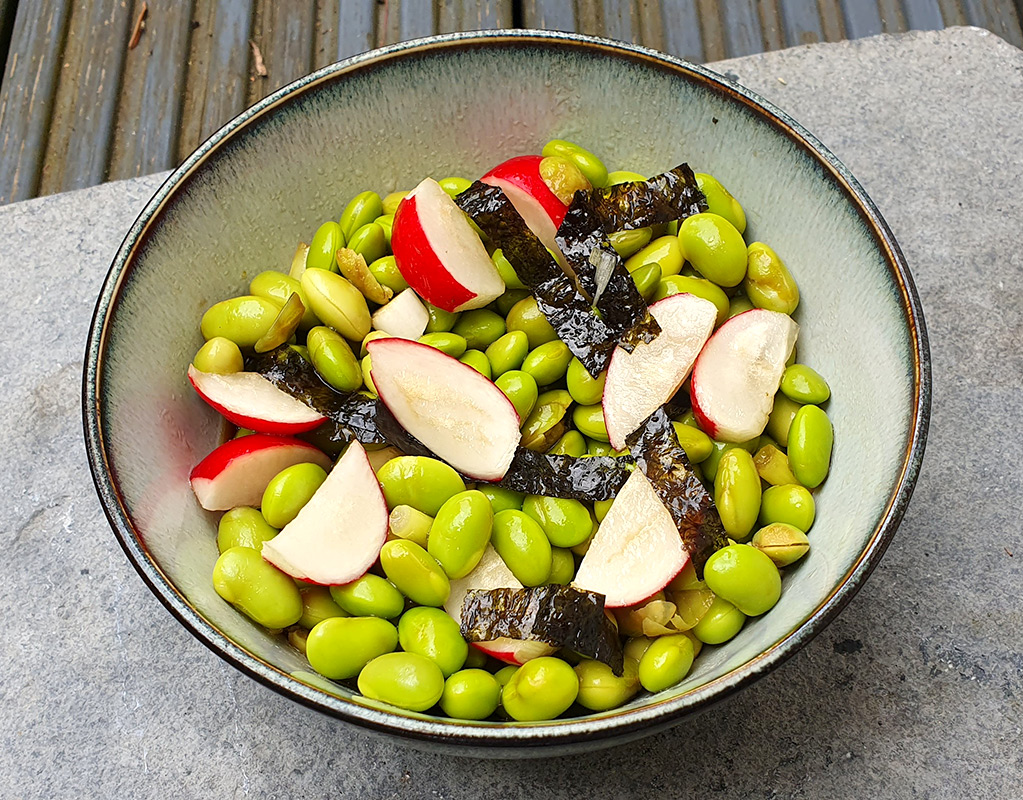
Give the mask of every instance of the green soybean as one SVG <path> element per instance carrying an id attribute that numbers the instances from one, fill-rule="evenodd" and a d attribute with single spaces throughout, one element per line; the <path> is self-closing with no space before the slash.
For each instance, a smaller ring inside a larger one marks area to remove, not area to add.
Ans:
<path id="1" fill-rule="evenodd" d="M 493 377 L 497 377 L 512 370 L 516 370 L 520 368 L 529 350 L 528 338 L 523 331 L 509 331 L 488 345 L 485 352 L 490 363 Z"/>
<path id="2" fill-rule="evenodd" d="M 396 539 L 385 543 L 380 553 L 380 562 L 386 576 L 404 595 L 419 605 L 439 607 L 447 600 L 450 593 L 450 582 L 442 567 L 426 550 L 409 540 Z"/>
<path id="3" fill-rule="evenodd" d="M 337 390 L 343 392 L 354 392 L 362 386 L 363 380 L 361 365 L 345 339 L 333 330 L 324 326 L 318 326 L 310 330 L 307 335 L 307 345 L 310 362 L 324 381 Z"/>
<path id="4" fill-rule="evenodd" d="M 277 528 L 282 528 L 294 519 L 324 481 L 327 474 L 323 468 L 314 463 L 301 463 L 286 468 L 273 477 L 264 490 L 261 506 L 262 513 L 268 524 Z"/>
<path id="5" fill-rule="evenodd" d="M 579 431 L 589 438 L 602 442 L 608 442 L 609 440 L 603 415 L 603 408 L 601 404 L 577 405 L 573 412 L 573 424 Z"/>
<path id="6" fill-rule="evenodd" d="M 507 684 L 518 669 L 518 667 L 513 665 L 509 665 L 501 668 L 494 674 L 494 678 L 502 689 Z"/>
<path id="7" fill-rule="evenodd" d="M 426 334 L 452 331 L 451 330 L 459 318 L 459 312 L 451 312 L 440 309 L 428 303 L 425 303 L 429 319 L 425 330 Z"/>
<path id="8" fill-rule="evenodd" d="M 282 306 L 287 302 L 292 294 L 297 294 L 303 305 L 304 310 L 300 325 L 300 330 L 307 330 L 319 324 L 319 321 L 309 304 L 301 285 L 300 280 L 275 270 L 270 270 L 257 274 L 251 281 L 249 287 L 249 294 L 257 296 L 261 296 L 278 303 Z"/>
<path id="9" fill-rule="evenodd" d="M 524 285 L 518 277 L 512 265 L 503 254 L 502 250 L 498 247 L 491 255 L 491 259 L 495 266 L 501 278 L 508 289 L 525 289 Z"/>
<path id="10" fill-rule="evenodd" d="M 616 676 L 608 665 L 591 659 L 581 661 L 574 669 L 579 681 L 577 701 L 583 707 L 593 711 L 604 711 L 619 707 L 633 697 L 640 689 L 640 681 L 637 660 L 626 657 L 622 676 Z"/>
<path id="11" fill-rule="evenodd" d="M 513 307 L 524 299 L 532 295 L 527 289 L 507 289 L 494 303 L 498 312 L 507 318 L 508 315 Z"/>
<path id="12" fill-rule="evenodd" d="M 621 257 L 627 259 L 642 249 L 652 240 L 652 228 L 648 226 L 629 230 L 613 232 L 609 236 L 609 240 L 612 246 Z"/>
<path id="13" fill-rule="evenodd" d="M 407 191 L 396 191 L 390 193 L 383 198 L 381 204 L 383 214 L 390 215 L 394 215 L 401 201 L 410 193 Z"/>
<path id="14" fill-rule="evenodd" d="M 756 307 L 791 315 L 797 308 L 800 297 L 798 287 L 791 273 L 777 254 L 768 246 L 761 242 L 752 242 L 747 249 L 747 273 L 743 283 L 745 293 Z"/>
<path id="15" fill-rule="evenodd" d="M 393 619 L 401 614 L 405 606 L 405 598 L 393 584 L 384 578 L 372 573 L 368 573 L 347 584 L 330 587 L 330 593 L 335 602 L 350 615 L 360 617 L 375 617 L 383 619 Z"/>
<path id="16" fill-rule="evenodd" d="M 595 378 L 590 375 L 582 364 L 577 358 L 573 358 L 569 364 L 565 375 L 567 388 L 573 400 L 582 405 L 593 405 L 601 402 L 606 378 L 606 370 L 602 372 Z"/>
<path id="17" fill-rule="evenodd" d="M 491 344 L 505 334 L 505 320 L 498 314 L 487 309 L 476 309 L 463 312 L 453 327 L 451 332 L 464 338 L 468 348 L 484 350 Z"/>
<path id="18" fill-rule="evenodd" d="M 533 349 L 547 342 L 557 339 L 557 334 L 544 315 L 539 310 L 536 299 L 532 296 L 527 296 L 514 305 L 508 313 L 506 320 L 506 331 L 520 330 L 526 333 L 528 339 L 529 347 Z"/>
<path id="19" fill-rule="evenodd" d="M 377 193 L 372 191 L 366 191 L 355 196 L 348 204 L 342 213 L 339 222 L 340 228 L 346 242 L 351 242 L 354 233 L 364 225 L 373 221 L 384 213 L 381 199 Z"/>
<path id="20" fill-rule="evenodd" d="M 783 523 L 775 523 L 760 528 L 752 539 L 752 545 L 766 554 L 777 567 L 784 567 L 790 565 L 804 556 L 810 548 L 809 540 L 803 531 L 791 525 Z"/>
<path id="21" fill-rule="evenodd" d="M 250 507 L 241 506 L 232 509 L 223 514 L 218 524 L 217 544 L 219 552 L 223 553 L 230 548 L 241 546 L 261 551 L 262 543 L 273 538 L 280 531 L 268 524 L 260 511 Z"/>
<path id="22" fill-rule="evenodd" d="M 347 616 L 346 612 L 334 600 L 328 587 L 322 586 L 314 586 L 300 591 L 303 605 L 303 612 L 298 624 L 305 629 L 309 630 L 324 619 Z"/>
<path id="23" fill-rule="evenodd" d="M 595 501 L 593 505 L 594 511 L 594 515 L 598 523 L 603 521 L 604 518 L 610 509 L 613 502 L 613 497 L 612 499 Z"/>
<path id="24" fill-rule="evenodd" d="M 645 651 L 639 663 L 638 670 L 639 681 L 647 691 L 658 692 L 677 684 L 688 674 L 695 656 L 693 643 L 685 633 L 657 637 Z"/>
<path id="25" fill-rule="evenodd" d="M 399 456 L 384 463 L 377 471 L 377 478 L 382 487 L 387 505 L 390 509 L 398 505 L 409 505 L 427 515 L 435 516 L 443 504 L 452 496 L 466 489 L 464 482 L 455 470 L 440 460 L 419 456 Z"/>
<path id="26" fill-rule="evenodd" d="M 811 493 L 803 486 L 796 484 L 770 486 L 764 491 L 758 520 L 760 525 L 768 525 L 776 523 L 785 523 L 805 532 L 809 531 L 815 519 L 815 502 Z"/>
<path id="27" fill-rule="evenodd" d="M 790 467 L 800 483 L 809 488 L 815 488 L 821 484 L 829 471 L 834 436 L 832 425 L 825 412 L 815 405 L 805 405 L 800 408 L 793 418 L 787 439 L 787 451 Z"/>
<path id="28" fill-rule="evenodd" d="M 678 441 L 691 463 L 700 463 L 704 461 L 710 456 L 714 449 L 713 441 L 707 435 L 697 428 L 678 422 L 672 423 Z"/>
<path id="29" fill-rule="evenodd" d="M 730 299 L 728 317 L 729 319 L 740 314 L 753 309 L 754 305 L 745 295 L 737 294 Z"/>
<path id="30" fill-rule="evenodd" d="M 494 514 L 508 509 L 521 510 L 525 495 L 521 493 L 501 487 L 485 484 L 481 484 L 478 489 L 490 502 Z"/>
<path id="31" fill-rule="evenodd" d="M 734 448 L 725 452 L 720 459 L 714 480 L 714 498 L 725 532 L 734 539 L 742 541 L 750 536 L 756 523 L 761 503 L 761 489 L 760 478 L 750 453 L 740 448 Z"/>
<path id="32" fill-rule="evenodd" d="M 471 186 L 472 182 L 466 178 L 458 177 L 448 177 L 437 181 L 443 191 L 453 198 L 467 189 Z"/>
<path id="33" fill-rule="evenodd" d="M 367 264 L 371 263 L 387 255 L 388 249 L 387 236 L 382 226 L 377 221 L 372 221 L 363 225 L 356 230 L 348 241 L 348 247 L 355 252 L 363 257 Z"/>
<path id="34" fill-rule="evenodd" d="M 536 382 L 532 376 L 520 370 L 510 370 L 500 375 L 495 381 L 496 386 L 503 392 L 515 408 L 521 423 L 525 424 L 537 403 L 539 392 Z"/>
<path id="35" fill-rule="evenodd" d="M 404 651 L 419 654 L 436 663 L 446 678 L 462 668 L 468 655 L 468 645 L 460 633 L 459 624 L 441 608 L 410 608 L 401 618 L 398 624 L 399 644 Z"/>
<path id="36" fill-rule="evenodd" d="M 334 329 L 346 338 L 355 341 L 361 341 L 371 330 L 371 318 L 365 297 L 355 286 L 342 276 L 320 269 L 309 269 L 302 274 L 301 284 L 310 305 L 318 318 L 326 325 Z"/>
<path id="37" fill-rule="evenodd" d="M 716 179 L 712 176 L 704 173 L 695 173 L 698 186 L 706 197 L 709 211 L 725 218 L 735 227 L 740 234 L 745 233 L 747 222 L 743 208 L 727 189 Z"/>
<path id="38" fill-rule="evenodd" d="M 720 325 L 728 318 L 729 310 L 729 298 L 720 287 L 705 279 L 680 274 L 661 279 L 655 292 L 653 299 L 657 301 L 676 294 L 689 293 L 707 300 L 714 304 L 717 311 L 716 325 Z"/>
<path id="39" fill-rule="evenodd" d="M 566 344 L 558 339 L 540 345 L 529 352 L 523 361 L 521 369 L 534 378 L 538 386 L 546 386 L 555 382 L 564 377 L 573 358 L 571 352 Z"/>
<path id="40" fill-rule="evenodd" d="M 203 315 L 200 326 L 203 337 L 208 340 L 218 337 L 223 337 L 233 342 L 240 348 L 252 348 L 255 344 L 269 329 L 280 312 L 280 305 L 266 298 L 250 295 L 231 298 L 214 304 Z"/>
<path id="41" fill-rule="evenodd" d="M 637 666 L 643 655 L 652 643 L 654 639 L 641 636 L 628 638 L 624 646 L 623 651 L 625 659 L 630 659 L 636 662 Z"/>
<path id="42" fill-rule="evenodd" d="M 398 642 L 398 632 L 394 625 L 378 617 L 333 617 L 321 621 L 310 631 L 306 641 L 306 655 L 313 669 L 324 677 L 334 680 L 343 680 L 355 677 L 372 660 L 395 649 Z"/>
<path id="43" fill-rule="evenodd" d="M 379 656 L 368 663 L 358 675 L 358 690 L 366 697 L 409 710 L 422 712 L 430 708 L 440 700 L 444 687 L 444 677 L 439 667 L 430 659 L 415 653 L 395 652 Z"/>
<path id="44" fill-rule="evenodd" d="M 787 455 L 773 443 L 766 443 L 761 446 L 754 457 L 754 462 L 762 479 L 772 486 L 776 486 L 799 483 L 789 467 Z"/>
<path id="45" fill-rule="evenodd" d="M 610 187 L 616 185 L 629 182 L 641 182 L 646 181 L 646 177 L 639 173 L 633 171 L 623 170 L 617 170 L 609 173 L 606 186 Z"/>
<path id="46" fill-rule="evenodd" d="M 572 403 L 571 397 L 566 390 L 549 390 L 539 395 L 533 408 L 521 426 L 522 432 L 521 443 L 523 447 L 544 453 L 565 433 L 565 418 Z M 507 373 L 502 379 L 511 373 Z"/>
<path id="47" fill-rule="evenodd" d="M 397 267 L 394 255 L 385 255 L 368 264 L 368 269 L 378 282 L 387 287 L 396 295 L 408 288 L 408 284 L 403 277 Z"/>
<path id="48" fill-rule="evenodd" d="M 492 715 L 496 710 L 500 702 L 501 688 L 494 676 L 482 669 L 463 669 L 451 675 L 446 680 L 440 703 L 441 708 L 451 719 L 482 720 Z"/>
<path id="49" fill-rule="evenodd" d="M 775 395 L 772 410 L 765 429 L 768 435 L 778 442 L 787 443 L 791 425 L 801 405 L 780 392 Z"/>
<path id="50" fill-rule="evenodd" d="M 389 530 L 392 535 L 404 539 L 408 539 L 425 548 L 428 544 L 428 537 L 434 518 L 408 505 L 398 505 L 391 509 L 389 517 Z"/>
<path id="51" fill-rule="evenodd" d="M 674 236 L 663 236 L 654 240 L 630 257 L 625 263 L 627 270 L 631 273 L 649 264 L 658 264 L 663 277 L 677 275 L 681 270 L 684 260 L 678 237 Z"/>
<path id="52" fill-rule="evenodd" d="M 555 156 L 563 158 L 574 164 L 594 188 L 602 188 L 607 185 L 608 172 L 602 161 L 589 151 L 577 144 L 566 140 L 555 139 L 546 143 L 541 152 L 544 157 Z"/>
<path id="53" fill-rule="evenodd" d="M 460 362 L 467 364 L 489 380 L 492 379 L 492 371 L 490 362 L 484 352 L 476 349 L 469 349 L 458 358 Z"/>
<path id="54" fill-rule="evenodd" d="M 569 549 L 558 547 L 552 547 L 552 564 L 551 571 L 545 583 L 549 585 L 569 585 L 574 578 L 576 569 L 574 557 L 572 551 Z"/>
<path id="55" fill-rule="evenodd" d="M 704 644 L 721 644 L 733 638 L 741 629 L 747 617 L 734 605 L 720 597 L 715 598 L 710 608 L 691 631 Z"/>
<path id="56" fill-rule="evenodd" d="M 373 397 L 377 396 L 376 388 L 372 378 L 372 365 L 371 356 L 368 354 L 361 359 L 361 370 L 364 384 L 367 390 Z"/>
<path id="57" fill-rule="evenodd" d="M 634 282 L 639 293 L 647 302 L 651 302 L 660 285 L 661 275 L 661 269 L 659 265 L 655 264 L 647 264 L 638 268 L 631 273 Z"/>
<path id="58" fill-rule="evenodd" d="M 704 580 L 716 596 L 734 604 L 745 616 L 758 616 L 770 610 L 778 601 L 781 591 L 781 580 L 777 567 L 765 553 L 753 546 L 742 544 L 734 544 L 718 550 L 708 559 L 704 569 Z"/>
<path id="59" fill-rule="evenodd" d="M 449 578 L 456 579 L 468 575 L 479 562 L 490 540 L 494 517 L 493 509 L 488 498 L 481 491 L 471 490 L 454 495 L 442 505 L 435 518 L 428 541 L 428 551 L 440 564 Z"/>
<path id="60" fill-rule="evenodd" d="M 470 646 L 468 650 L 468 654 L 464 665 L 466 669 L 481 669 L 487 664 L 487 655 L 477 647 Z"/>
<path id="61" fill-rule="evenodd" d="M 536 721 L 554 719 L 566 711 L 576 699 L 579 691 L 579 679 L 572 667 L 560 658 L 550 657 L 540 657 L 526 662 L 512 674 L 502 691 L 502 706 L 511 718 L 518 721 Z"/>
<path id="62" fill-rule="evenodd" d="M 363 338 L 360 347 L 359 358 L 364 359 L 368 354 L 367 344 L 378 339 L 391 338 L 395 338 L 383 331 L 377 330 L 372 330 Z"/>
<path id="63" fill-rule="evenodd" d="M 746 247 L 741 234 L 725 217 L 711 213 L 702 213 L 687 217 L 680 225 L 678 236 L 684 256 L 701 275 L 719 286 L 732 287 L 742 282 L 747 270 L 747 260 Z"/>
<path id="64" fill-rule="evenodd" d="M 423 334 L 418 340 L 420 343 L 428 345 L 437 349 L 452 357 L 457 358 L 464 354 L 468 347 L 467 341 L 463 337 L 452 332 L 436 332 Z"/>
<path id="65" fill-rule="evenodd" d="M 315 233 L 310 244 L 308 253 L 306 257 L 306 267 L 320 269 L 328 271 L 337 271 L 336 258 L 337 251 L 344 246 L 347 240 L 340 227 L 336 222 L 329 221 L 322 224 Z"/>
<path id="66" fill-rule="evenodd" d="M 379 217 L 374 222 L 381 227 L 384 233 L 386 242 L 388 249 L 390 248 L 393 229 L 393 222 L 394 218 L 393 214 L 391 215 L 384 214 Z"/>
<path id="67" fill-rule="evenodd" d="M 213 572 L 213 586 L 219 596 L 254 621 L 271 630 L 283 629 L 298 622 L 302 615 L 302 601 L 298 588 L 290 577 L 263 559 L 259 551 L 252 548 L 239 546 L 230 548 L 221 554 L 215 564 Z"/>
<path id="68" fill-rule="evenodd" d="M 569 455 L 575 457 L 581 457 L 586 454 L 586 439 L 582 434 L 574 430 L 569 430 L 562 435 L 546 453 L 553 455 Z"/>
<path id="69" fill-rule="evenodd" d="M 552 561 L 551 544 L 542 527 L 532 518 L 522 511 L 506 510 L 494 515 L 491 541 L 495 549 L 518 580 L 525 586 L 539 586 L 546 581 L 551 571 Z"/>
<path id="70" fill-rule="evenodd" d="M 570 548 L 580 544 L 592 534 L 595 526 L 589 510 L 581 501 L 572 499 L 530 495 L 523 500 L 522 511 L 540 525 L 552 545 L 562 548 Z"/>
<path id="71" fill-rule="evenodd" d="M 799 403 L 816 405 L 826 402 L 830 397 L 830 388 L 822 376 L 810 367 L 800 364 L 795 364 L 787 367 L 782 376 L 780 387 L 781 391 L 789 398 Z"/>
<path id="72" fill-rule="evenodd" d="M 193 360 L 194 367 L 202 372 L 218 374 L 230 374 L 240 372 L 244 369 L 244 360 L 240 348 L 231 340 L 221 336 L 215 336 L 205 343 L 199 350 Z"/>

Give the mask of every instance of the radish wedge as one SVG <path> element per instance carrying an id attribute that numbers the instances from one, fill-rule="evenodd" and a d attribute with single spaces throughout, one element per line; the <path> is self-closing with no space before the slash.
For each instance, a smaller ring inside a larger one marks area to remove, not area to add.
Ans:
<path id="1" fill-rule="evenodd" d="M 275 434 L 295 434 L 314 429 L 326 418 L 305 404 L 277 388 L 263 376 L 254 372 L 239 372 L 227 374 L 205 373 L 190 365 L 188 369 L 188 378 L 196 392 L 212 407 L 234 424 L 260 433 Z"/>
<path id="2" fill-rule="evenodd" d="M 702 348 L 712 333 L 716 318 L 716 307 L 709 301 L 687 293 L 667 297 L 649 307 L 651 313 L 661 327 L 661 333 L 651 342 L 638 344 L 631 354 L 618 346 L 614 351 L 608 368 L 603 395 L 604 419 L 611 445 L 618 450 L 625 449 L 626 439 L 649 415 L 673 396 L 685 380 Z"/>
<path id="3" fill-rule="evenodd" d="M 788 359 L 797 340 L 798 326 L 788 315 L 762 309 L 753 309 L 730 319 L 718 329 L 703 348 L 693 369 L 691 393 L 693 411 L 702 429 L 714 439 L 727 442 L 745 442 L 763 433 Z"/>
<path id="4" fill-rule="evenodd" d="M 380 398 L 401 426 L 437 456 L 465 475 L 478 480 L 497 481 L 508 471 L 520 439 L 519 421 L 515 408 L 497 386 L 472 368 L 428 345 L 396 338 L 369 341 L 367 348 L 372 363 L 371 376 Z"/>
<path id="5" fill-rule="evenodd" d="M 507 196 L 528 227 L 559 260 L 564 260 L 555 238 L 557 230 L 564 218 L 568 208 L 547 185 L 539 172 L 543 156 L 527 155 L 512 158 L 493 168 L 480 179 L 482 183 L 501 188 Z"/>
<path id="6" fill-rule="evenodd" d="M 260 506 L 265 488 L 272 478 L 285 468 L 301 463 L 314 463 L 330 470 L 331 462 L 329 457 L 313 445 L 295 438 L 257 433 L 229 440 L 214 450 L 193 469 L 190 475 L 191 486 L 202 508 L 212 511 L 227 510 L 239 506 Z"/>
<path id="7" fill-rule="evenodd" d="M 580 565 L 572 586 L 605 595 L 605 607 L 614 608 L 634 605 L 661 590 L 683 569 L 689 559 L 671 515 L 659 498 L 650 482 L 640 470 L 634 470 L 598 528 Z"/>
<path id="8" fill-rule="evenodd" d="M 323 585 L 335 585 L 349 583 L 364 575 L 377 559 L 387 534 L 388 512 L 381 489 L 362 445 L 353 441 L 320 486 L 294 519 L 284 527 L 277 536 L 263 544 L 262 557 L 293 577 Z"/>
<path id="9" fill-rule="evenodd" d="M 375 329 L 396 337 L 415 340 L 422 336 L 429 321 L 429 313 L 414 291 L 410 288 L 401 292 L 385 305 L 378 309 L 372 316 L 372 322 Z"/>

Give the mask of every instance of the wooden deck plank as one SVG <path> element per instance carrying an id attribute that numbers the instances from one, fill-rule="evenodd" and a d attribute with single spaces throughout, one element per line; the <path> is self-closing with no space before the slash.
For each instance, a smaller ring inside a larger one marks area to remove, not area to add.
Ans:
<path id="1" fill-rule="evenodd" d="M 765 50 L 770 51 L 784 48 L 785 44 L 783 25 L 777 4 L 777 0 L 761 0 L 758 7 L 761 19 L 761 28 L 763 36 Z"/>
<path id="2" fill-rule="evenodd" d="M 596 36 L 604 36 L 603 4 L 601 0 L 576 0 L 576 29 L 579 33 Z"/>
<path id="3" fill-rule="evenodd" d="M 47 194 L 92 186 L 105 180 L 114 134 L 114 122 L 122 73 L 132 22 L 128 9 L 122 0 L 96 0 L 91 3 L 74 5 L 70 18 L 51 118 L 50 131 L 45 150 L 39 154 L 42 159 L 39 194 Z"/>
<path id="4" fill-rule="evenodd" d="M 704 61 L 708 62 L 721 60 L 727 57 L 727 53 L 719 6 L 719 0 L 695 0 L 699 17 Z"/>
<path id="5" fill-rule="evenodd" d="M 333 60 L 341 60 L 373 48 L 377 43 L 376 20 L 377 0 L 334 0 L 332 6 L 333 14 L 329 21 L 337 32 L 337 42 Z M 325 22 L 325 18 L 321 13 L 321 25 Z"/>
<path id="6" fill-rule="evenodd" d="M 757 0 L 721 0 L 721 6 L 725 44 L 729 58 L 738 57 L 763 52 L 764 40 Z"/>
<path id="7" fill-rule="evenodd" d="M 438 0 L 438 32 L 442 33 L 479 30 L 489 30 L 513 27 L 513 0 Z"/>
<path id="8" fill-rule="evenodd" d="M 878 0 L 879 10 L 883 28 L 885 33 L 898 33 L 906 31 L 909 29 L 907 25 L 900 0 Z"/>
<path id="9" fill-rule="evenodd" d="M 633 43 L 640 43 L 640 29 L 634 5 L 630 0 L 602 0 L 600 6 L 602 26 L 602 30 L 592 32 L 611 39 Z"/>
<path id="10" fill-rule="evenodd" d="M 18 0 L 0 0 L 0 71 L 6 63 L 10 45 L 18 3 Z"/>
<path id="11" fill-rule="evenodd" d="M 662 9 L 666 53 L 698 63 L 705 62 L 702 36 L 696 7 L 692 0 L 663 0 Z"/>
<path id="12" fill-rule="evenodd" d="M 842 2 L 842 8 L 846 31 L 849 38 L 859 38 L 882 33 L 883 29 L 880 10 L 877 3 L 872 0 L 859 0 L 852 2 Z"/>
<path id="13" fill-rule="evenodd" d="M 780 0 L 783 25 L 788 46 L 792 46 L 825 41 L 825 37 L 816 2 L 812 0 Z"/>
<path id="14" fill-rule="evenodd" d="M 1021 26 L 1019 16 L 1007 9 L 1004 0 L 962 0 L 966 16 L 969 24 L 988 29 L 1015 46 L 1023 48 L 1023 30 Z"/>
<path id="15" fill-rule="evenodd" d="M 637 10 L 639 29 L 639 39 L 643 45 L 662 52 L 665 52 L 665 36 L 661 5 L 661 0 L 637 0 Z"/>
<path id="16" fill-rule="evenodd" d="M 32 4 L 21 4 L 16 15 L 12 32 L 12 48 L 9 54 L 0 91 L 0 204 L 37 196 L 42 157 L 49 131 L 52 109 L 61 63 L 61 55 L 70 14 L 70 2 L 66 0 L 40 0 Z"/>
<path id="17" fill-rule="evenodd" d="M 397 5 L 399 10 L 399 41 L 409 40 L 432 35 L 436 32 L 435 10 L 432 0 L 401 0 L 398 4 L 391 3 L 392 7 Z"/>
<path id="18" fill-rule="evenodd" d="M 850 0 L 818 0 L 818 9 L 821 20 L 821 28 L 823 33 L 824 41 L 835 42 L 847 38 L 843 16 L 842 6 Z M 853 2 L 872 2 L 872 0 L 853 0 Z"/>
<path id="19" fill-rule="evenodd" d="M 576 28 L 575 15 L 573 4 L 564 0 L 521 0 L 523 23 L 526 28 L 574 32 Z"/>
<path id="20" fill-rule="evenodd" d="M 942 14 L 944 26 L 948 27 L 966 25 L 967 23 L 965 13 L 961 4 L 961 0 L 937 0 Z"/>
<path id="21" fill-rule="evenodd" d="M 316 0 L 292 0 L 288 3 L 277 0 L 262 0 L 263 9 L 262 22 L 256 41 L 260 46 L 268 76 L 263 82 L 264 96 L 312 71 L 313 67 L 314 33 L 316 22 Z"/>
<path id="22" fill-rule="evenodd" d="M 940 6 L 939 0 L 903 0 L 903 7 L 907 28 L 911 30 L 936 30 L 945 27 Z"/>

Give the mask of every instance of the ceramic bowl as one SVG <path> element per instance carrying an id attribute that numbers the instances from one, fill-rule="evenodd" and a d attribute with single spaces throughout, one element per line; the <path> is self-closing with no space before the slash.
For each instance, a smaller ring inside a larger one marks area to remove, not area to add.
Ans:
<path id="1" fill-rule="evenodd" d="M 860 587 L 887 547 L 906 506 L 922 459 L 930 396 L 928 353 L 921 310 L 906 263 L 877 209 L 845 167 L 798 123 L 747 90 L 702 67 L 632 46 L 567 34 L 524 31 L 444 36 L 372 51 L 316 72 L 266 98 L 225 126 L 175 170 L 134 223 L 115 258 L 99 299 L 88 343 L 84 388 L 85 430 L 94 478 L 109 520 L 131 562 L 162 603 L 204 644 L 252 677 L 298 702 L 359 726 L 426 746 L 499 756 L 547 754 L 607 746 L 667 727 L 752 683 L 790 656 L 824 627 Z M 336 687 L 332 693 L 290 675 L 309 668 L 297 651 L 249 622 L 220 599 L 211 586 L 217 516 L 201 511 L 188 487 L 188 472 L 219 441 L 221 421 L 187 385 L 185 369 L 201 342 L 197 321 L 213 302 L 245 292 L 249 278 L 266 268 L 286 270 L 297 241 L 308 239 L 322 220 L 336 217 L 350 196 L 371 187 L 383 193 L 413 186 L 424 176 L 475 176 L 512 155 L 534 152 L 554 137 L 575 140 L 601 156 L 610 167 L 654 174 L 684 161 L 718 177 L 744 205 L 749 221 L 748 240 L 766 240 L 785 258 L 801 287 L 799 357 L 827 377 L 834 392 L 827 408 L 837 431 L 831 475 L 817 495 L 818 514 L 808 558 L 786 572 L 779 604 L 722 647 L 707 647 L 684 682 L 657 695 L 642 694 L 619 710 L 536 724 L 458 722 L 385 707 Z"/>

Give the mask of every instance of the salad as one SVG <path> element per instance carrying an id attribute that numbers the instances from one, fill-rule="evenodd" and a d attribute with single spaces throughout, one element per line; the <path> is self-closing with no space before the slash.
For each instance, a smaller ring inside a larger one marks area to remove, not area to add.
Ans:
<path id="1" fill-rule="evenodd" d="M 783 572 L 806 554 L 815 513 L 813 493 L 829 471 L 834 429 L 822 407 L 831 394 L 824 377 L 796 360 L 798 286 L 781 258 L 766 243 L 745 241 L 745 210 L 720 182 L 683 164 L 653 177 L 607 170 L 596 156 L 570 141 L 553 140 L 539 154 L 511 158 L 476 180 L 426 178 L 410 192 L 362 192 L 297 250 L 288 272 L 266 271 L 252 279 L 248 293 L 213 304 L 200 321 L 205 343 L 187 370 L 192 386 L 236 431 L 191 471 L 191 486 L 202 508 L 222 513 L 212 584 L 226 602 L 302 651 L 316 675 L 295 673 L 301 680 L 338 682 L 380 703 L 457 718 L 531 721 L 616 708 L 642 691 L 659 692 L 684 680 L 703 646 L 724 643 L 779 601 Z"/>

